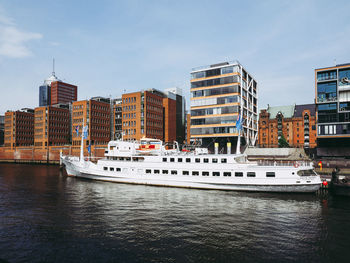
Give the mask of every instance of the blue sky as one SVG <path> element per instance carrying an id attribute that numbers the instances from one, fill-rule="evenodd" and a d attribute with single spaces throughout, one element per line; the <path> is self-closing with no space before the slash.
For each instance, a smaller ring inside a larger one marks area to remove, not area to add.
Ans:
<path id="1" fill-rule="evenodd" d="M 176 86 L 182 88 L 189 104 L 190 71 L 194 67 L 232 60 L 238 60 L 257 79 L 259 90 L 259 108 L 266 108 L 267 104 L 274 106 L 293 104 L 314 103 L 314 69 L 338 64 L 350 62 L 350 1 L 344 1 L 165 1 L 120 1 L 104 0 L 94 1 L 38 0 L 34 1 L 0 0 L 0 115 L 6 111 L 38 106 L 38 88 L 52 72 L 52 57 L 56 60 L 56 75 L 64 81 L 78 85 L 78 100 L 96 96 L 120 96 L 124 91 L 129 92 L 152 88 L 163 89 Z"/>

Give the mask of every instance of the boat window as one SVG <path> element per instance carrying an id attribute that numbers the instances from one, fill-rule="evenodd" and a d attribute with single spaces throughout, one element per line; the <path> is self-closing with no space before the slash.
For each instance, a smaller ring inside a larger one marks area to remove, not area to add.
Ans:
<path id="1" fill-rule="evenodd" d="M 197 171 L 192 171 L 192 175 L 194 176 L 198 176 L 199 174 L 199 172 Z"/>
<path id="2" fill-rule="evenodd" d="M 235 177 L 243 177 L 243 172 L 235 172 Z"/>
<path id="3" fill-rule="evenodd" d="M 104 170 L 108 170 L 108 167 L 103 167 Z"/>
<path id="4" fill-rule="evenodd" d="M 178 158 L 178 162 L 182 162 L 183 159 L 182 158 Z"/>
<path id="5" fill-rule="evenodd" d="M 156 174 L 159 174 L 160 172 L 160 170 L 154 170 L 155 175 Z"/>
<path id="6" fill-rule="evenodd" d="M 297 171 L 297 174 L 300 176 L 314 176 L 315 174 L 313 170 L 311 169 L 307 170 L 301 170 Z"/>
<path id="7" fill-rule="evenodd" d="M 124 157 L 119 157 L 119 160 L 122 161 L 124 160 Z"/>
<path id="8" fill-rule="evenodd" d="M 266 172 L 266 177 L 275 177 L 275 172 Z"/>
<path id="9" fill-rule="evenodd" d="M 126 157 L 126 161 L 130 161 L 132 159 L 130 157 Z"/>
<path id="10" fill-rule="evenodd" d="M 255 177 L 256 176 L 255 172 L 247 172 L 247 177 Z"/>
<path id="11" fill-rule="evenodd" d="M 119 172 L 121 171 L 121 168 L 116 168 L 116 171 Z"/>
<path id="12" fill-rule="evenodd" d="M 221 163 L 227 163 L 227 159 L 226 158 L 222 158 L 221 161 Z"/>
<path id="13" fill-rule="evenodd" d="M 189 175 L 189 171 L 183 171 L 182 174 L 185 175 Z"/>
<path id="14" fill-rule="evenodd" d="M 204 163 L 208 163 L 209 161 L 209 159 L 208 158 L 204 158 L 203 161 Z"/>
<path id="15" fill-rule="evenodd" d="M 195 162 L 198 163 L 200 163 L 200 158 L 195 158 Z"/>
<path id="16" fill-rule="evenodd" d="M 209 176 L 209 172 L 202 172 L 202 176 Z"/>
<path id="17" fill-rule="evenodd" d="M 191 158 L 186 158 L 186 162 L 191 162 Z"/>
<path id="18" fill-rule="evenodd" d="M 167 158 L 163 158 L 163 162 L 167 162 Z"/>
<path id="19" fill-rule="evenodd" d="M 176 170 L 172 170 L 171 173 L 172 175 L 176 175 L 177 173 L 177 171 Z"/>
<path id="20" fill-rule="evenodd" d="M 220 176 L 220 172 L 213 172 L 212 175 L 215 176 Z"/>
<path id="21" fill-rule="evenodd" d="M 163 175 L 164 174 L 168 174 L 168 170 L 162 170 Z"/>
<path id="22" fill-rule="evenodd" d="M 117 157 L 113 157 L 113 160 L 117 160 L 118 158 Z"/>
<path id="23" fill-rule="evenodd" d="M 229 176 L 230 177 L 231 176 L 231 172 L 225 172 L 224 171 L 223 176 Z"/>
<path id="24" fill-rule="evenodd" d="M 174 162 L 175 160 L 175 158 L 170 158 L 170 162 Z"/>
<path id="25" fill-rule="evenodd" d="M 112 167 L 110 167 L 110 171 L 114 171 L 114 168 Z"/>
<path id="26" fill-rule="evenodd" d="M 218 161 L 218 159 L 217 158 L 213 158 L 212 161 L 212 163 L 217 163 Z"/>
<path id="27" fill-rule="evenodd" d="M 146 169 L 146 173 L 151 173 L 151 170 L 150 169 Z"/>

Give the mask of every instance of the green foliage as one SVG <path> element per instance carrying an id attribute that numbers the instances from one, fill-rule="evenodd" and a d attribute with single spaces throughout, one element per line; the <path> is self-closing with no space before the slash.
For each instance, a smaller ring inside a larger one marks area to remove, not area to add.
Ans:
<path id="1" fill-rule="evenodd" d="M 279 148 L 288 148 L 290 147 L 287 141 L 283 135 L 283 133 L 278 141 Z"/>

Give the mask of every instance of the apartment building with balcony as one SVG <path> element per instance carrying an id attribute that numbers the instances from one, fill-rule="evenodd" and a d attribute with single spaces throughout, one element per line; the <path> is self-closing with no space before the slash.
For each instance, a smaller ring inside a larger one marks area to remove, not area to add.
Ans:
<path id="1" fill-rule="evenodd" d="M 275 148 L 279 147 L 279 140 L 283 135 L 290 147 L 307 148 L 314 148 L 317 146 L 316 137 L 316 104 L 304 104 L 302 105 L 293 105 L 270 107 L 261 110 L 259 116 L 259 134 L 258 145 L 262 148 Z"/>
<path id="2" fill-rule="evenodd" d="M 34 146 L 38 148 L 46 148 L 50 146 L 56 146 L 69 145 L 71 141 L 70 140 L 70 111 L 68 105 L 64 105 L 56 104 L 58 105 L 38 107 L 34 109 Z"/>
<path id="3" fill-rule="evenodd" d="M 113 109 L 112 116 L 112 131 L 111 138 L 114 139 L 121 139 L 122 137 L 122 98 L 118 98 L 113 100 L 113 106 L 112 104 Z"/>
<path id="4" fill-rule="evenodd" d="M 350 63 L 348 64 L 341 64 L 324 68 L 319 68 L 315 70 L 315 89 L 317 120 L 317 139 L 319 148 L 326 147 L 337 148 L 350 147 Z"/>
<path id="5" fill-rule="evenodd" d="M 239 132 L 236 128 L 236 122 L 239 115 L 243 116 L 242 142 L 248 145 L 255 145 L 258 134 L 258 85 L 256 81 L 238 61 L 233 61 L 194 68 L 191 73 L 191 121 L 190 128 L 191 140 L 201 140 L 202 144 L 208 147 L 213 147 L 214 142 L 218 142 L 220 148 L 225 148 L 227 142 L 232 142 L 232 148 L 236 144 Z"/>
<path id="6" fill-rule="evenodd" d="M 32 109 L 24 108 L 25 109 L 14 111 L 8 111 L 5 113 L 4 136 L 4 146 L 14 148 L 20 146 L 32 146 L 34 142 L 34 112 Z"/>
<path id="7" fill-rule="evenodd" d="M 81 142 L 81 134 L 84 126 L 88 126 L 88 131 L 87 138 L 84 142 L 85 146 L 92 145 L 107 145 L 111 138 L 111 125 L 110 121 L 111 115 L 111 107 L 109 99 L 99 97 L 95 97 L 88 100 L 77 101 L 72 103 L 72 146 L 80 146 Z M 77 126 L 79 133 L 76 132 Z"/>

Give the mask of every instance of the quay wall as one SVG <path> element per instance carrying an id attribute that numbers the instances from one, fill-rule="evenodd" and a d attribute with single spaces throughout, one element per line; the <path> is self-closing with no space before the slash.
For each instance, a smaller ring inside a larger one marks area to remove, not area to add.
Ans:
<path id="1" fill-rule="evenodd" d="M 32 163 L 55 164 L 59 164 L 60 150 L 65 155 L 80 156 L 80 146 L 74 146 L 68 145 L 66 146 L 50 146 L 46 148 L 36 147 L 32 146 L 11 148 L 12 147 L 0 147 L 0 162 L 23 163 Z M 88 153 L 87 149 L 84 149 L 84 157 L 90 156 L 92 160 L 104 157 L 105 150 L 107 146 L 100 145 L 98 146 L 91 146 L 91 154 Z"/>

